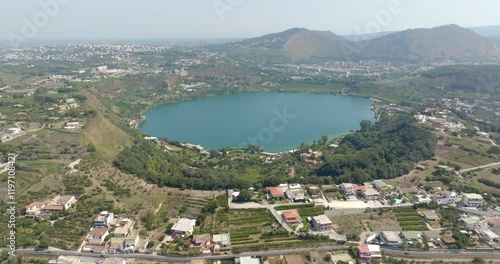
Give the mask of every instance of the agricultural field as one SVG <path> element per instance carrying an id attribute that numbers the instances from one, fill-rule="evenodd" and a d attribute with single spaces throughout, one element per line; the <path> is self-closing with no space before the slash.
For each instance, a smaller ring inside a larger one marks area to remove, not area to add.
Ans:
<path id="1" fill-rule="evenodd" d="M 219 209 L 214 214 L 207 217 L 200 230 L 200 233 L 222 233 L 229 232 L 232 246 L 232 253 L 238 253 L 243 251 L 260 250 L 264 250 L 270 248 L 274 248 L 294 246 L 299 246 L 304 245 L 300 237 L 289 233 L 278 224 L 271 212 L 266 209 L 253 209 L 237 210 Z M 314 238 L 309 238 L 311 243 L 324 243 L 329 241 Z"/>
<path id="2" fill-rule="evenodd" d="M 440 159 L 440 160 L 452 162 L 460 165 L 463 169 L 494 162 L 498 160 L 498 156 L 493 154 L 487 153 L 490 147 L 483 144 L 477 143 L 474 139 L 466 138 L 448 137 L 443 141 L 438 142 L 436 149 L 436 154 Z"/>
<path id="3" fill-rule="evenodd" d="M 296 209 L 299 214 L 301 218 L 316 216 L 320 215 L 324 213 L 324 211 L 321 207 L 317 207 L 312 204 L 313 203 L 309 203 L 307 204 L 292 204 L 288 205 L 276 206 L 275 209 L 280 211 L 283 210 L 289 210 Z"/>
<path id="4" fill-rule="evenodd" d="M 392 211 L 398 222 L 400 227 L 401 227 L 402 231 L 424 231 L 428 230 L 427 226 L 425 225 L 424 221 L 420 215 L 418 213 L 416 209 L 412 208 L 396 208 L 392 209 Z"/>
<path id="5" fill-rule="evenodd" d="M 343 234 L 350 238 L 355 238 L 363 232 L 374 231 L 391 230 L 395 230 L 399 229 L 398 223 L 391 211 L 385 210 L 375 210 L 367 209 L 364 213 L 341 215 L 329 216 L 333 223 L 333 226 L 337 233 Z"/>

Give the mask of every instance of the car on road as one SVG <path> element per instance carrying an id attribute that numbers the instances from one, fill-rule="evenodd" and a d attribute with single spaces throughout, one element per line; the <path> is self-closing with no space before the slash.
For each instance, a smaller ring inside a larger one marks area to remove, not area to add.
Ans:
<path id="1" fill-rule="evenodd" d="M 404 255 L 409 255 L 409 252 L 405 252 Z"/>

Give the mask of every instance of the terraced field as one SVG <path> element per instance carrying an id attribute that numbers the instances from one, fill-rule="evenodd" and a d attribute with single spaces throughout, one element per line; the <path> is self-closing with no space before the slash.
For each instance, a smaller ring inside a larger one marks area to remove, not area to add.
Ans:
<path id="1" fill-rule="evenodd" d="M 423 219 L 422 218 L 414 208 L 396 208 L 398 209 L 393 209 L 392 211 L 399 223 L 403 231 L 424 231 L 428 230 L 428 228 L 425 224 Z"/>

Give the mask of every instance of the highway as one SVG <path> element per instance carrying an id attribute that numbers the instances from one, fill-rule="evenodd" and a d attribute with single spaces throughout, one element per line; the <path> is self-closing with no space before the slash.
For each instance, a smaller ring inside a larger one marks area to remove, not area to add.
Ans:
<path id="1" fill-rule="evenodd" d="M 475 257 L 479 257 L 485 259 L 500 259 L 500 250 L 486 252 L 484 251 L 471 251 L 455 250 L 423 251 L 407 251 L 400 249 L 382 248 L 382 251 L 388 256 L 399 258 L 425 259 L 431 259 L 435 260 L 444 259 L 471 259 Z"/>
<path id="2" fill-rule="evenodd" d="M 98 259 L 105 258 L 129 258 L 145 260 L 162 261 L 184 262 L 196 259 L 224 259 L 247 256 L 270 256 L 288 254 L 300 252 L 320 251 L 322 252 L 326 251 L 345 250 L 349 248 L 348 246 L 324 246 L 322 247 L 307 247 L 301 248 L 281 249 L 265 251 L 250 252 L 246 252 L 238 254 L 219 255 L 209 256 L 186 257 L 169 255 L 158 255 L 134 253 L 135 254 L 107 254 L 103 255 L 94 253 L 86 253 L 74 251 L 54 250 L 35 251 L 34 249 L 17 249 L 15 254 L 37 256 L 72 256 Z"/>
<path id="3" fill-rule="evenodd" d="M 224 259 L 247 256 L 271 256 L 313 251 L 326 252 L 324 251 L 347 250 L 349 246 L 326 246 L 322 247 L 310 247 L 287 249 L 282 249 L 266 251 L 248 252 L 238 254 L 234 254 L 210 256 L 187 257 L 168 255 L 163 255 L 141 254 L 137 253 L 131 254 L 108 254 L 104 255 L 92 253 L 85 253 L 73 251 L 60 251 L 56 250 L 46 251 L 36 251 L 33 249 L 17 249 L 15 254 L 38 256 L 52 256 L 56 257 L 60 255 L 65 256 L 72 256 L 98 260 L 104 258 L 129 258 L 145 260 L 160 261 L 184 262 L 196 259 Z M 382 250 L 387 256 L 391 256 L 397 258 L 424 259 L 440 260 L 441 259 L 471 259 L 475 257 L 491 260 L 500 259 L 500 251 L 496 250 L 486 251 L 445 250 L 421 250 L 419 251 L 389 248 L 382 248 Z"/>

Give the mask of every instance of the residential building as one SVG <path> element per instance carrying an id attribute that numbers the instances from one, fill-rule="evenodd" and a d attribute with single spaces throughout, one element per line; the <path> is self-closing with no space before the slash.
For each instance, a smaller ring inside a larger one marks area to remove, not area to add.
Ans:
<path id="1" fill-rule="evenodd" d="M 469 207 L 482 207 L 484 202 L 483 198 L 480 194 L 470 193 L 464 193 L 462 194 L 463 198 L 463 205 Z"/>
<path id="2" fill-rule="evenodd" d="M 125 241 L 125 237 L 113 237 L 110 239 L 109 248 L 108 252 L 115 253 L 122 252 L 124 248 Z"/>
<path id="3" fill-rule="evenodd" d="M 477 132 L 476 136 L 485 138 L 489 138 L 489 134 L 485 132 Z"/>
<path id="4" fill-rule="evenodd" d="M 293 201 L 304 201 L 306 197 L 306 192 L 299 184 L 298 187 L 292 185 L 288 185 L 291 187 L 288 187 L 285 193 L 287 198 Z"/>
<path id="5" fill-rule="evenodd" d="M 196 220 L 187 218 L 182 218 L 177 221 L 177 222 L 171 229 L 174 234 L 185 235 L 190 235 L 193 233 L 194 227 L 196 224 Z"/>
<path id="6" fill-rule="evenodd" d="M 62 196 L 58 195 L 52 199 L 41 202 L 34 202 L 25 207 L 26 211 L 26 217 L 30 218 L 34 218 L 43 215 L 49 215 L 53 213 L 62 212 L 67 209 L 68 209 L 77 201 L 74 195 L 64 195 Z"/>
<path id="7" fill-rule="evenodd" d="M 78 122 L 68 122 L 64 127 L 64 129 L 79 129 L 80 127 L 80 123 Z"/>
<path id="8" fill-rule="evenodd" d="M 100 245 L 100 244 L 97 245 L 86 243 L 83 247 L 81 251 L 83 252 L 87 252 L 100 254 L 104 254 L 106 251 L 106 249 L 104 245 Z"/>
<path id="9" fill-rule="evenodd" d="M 108 228 L 104 227 L 99 227 L 101 228 L 93 228 L 90 232 L 87 238 L 87 242 L 90 244 L 102 244 L 107 236 L 109 235 Z"/>
<path id="10" fill-rule="evenodd" d="M 211 254 L 211 251 L 213 246 L 211 236 L 210 234 L 202 234 L 200 235 L 194 235 L 192 239 L 192 246 L 195 247 L 199 247 L 202 254 L 205 255 Z"/>
<path id="11" fill-rule="evenodd" d="M 41 210 L 43 214 L 50 214 L 54 213 L 63 212 L 64 211 L 64 207 L 63 205 L 50 203 L 50 204 L 45 205 Z"/>
<path id="12" fill-rule="evenodd" d="M 370 251 L 368 247 L 368 245 L 358 245 L 357 248 L 358 253 L 360 258 L 363 263 L 369 262 L 371 259 L 371 255 Z"/>
<path id="13" fill-rule="evenodd" d="M 380 238 L 384 244 L 388 245 L 386 246 L 396 247 L 400 247 L 404 244 L 403 243 L 400 237 L 395 232 L 389 231 L 385 231 L 380 233 Z"/>
<path id="14" fill-rule="evenodd" d="M 69 98 L 64 101 L 68 104 L 73 103 L 74 103 L 77 101 L 73 98 Z"/>
<path id="15" fill-rule="evenodd" d="M 384 191 L 382 190 L 384 189 L 389 187 L 390 186 L 383 181 L 381 180 L 375 180 L 372 183 L 373 187 L 375 187 L 375 189 L 376 189 L 380 192 Z"/>
<path id="16" fill-rule="evenodd" d="M 496 230 L 495 230 L 496 232 L 489 228 L 482 228 L 477 231 L 481 236 L 484 239 L 489 243 L 497 243 L 499 240 L 500 242 L 500 234 L 499 236 L 500 231 Z"/>
<path id="17" fill-rule="evenodd" d="M 343 183 L 341 184 L 340 185 L 340 189 L 343 194 L 347 196 L 355 195 L 356 193 L 356 191 L 352 183 Z"/>
<path id="18" fill-rule="evenodd" d="M 378 192 L 375 188 L 367 187 L 369 188 L 364 188 L 361 192 L 361 196 L 367 200 L 376 200 L 380 199 L 380 195 L 379 190 Z"/>
<path id="19" fill-rule="evenodd" d="M 260 258 L 256 257 L 246 256 L 244 257 L 240 257 L 235 259 L 236 264 L 261 264 Z"/>
<path id="20" fill-rule="evenodd" d="M 368 245 L 368 248 L 370 252 L 371 258 L 373 260 L 378 260 L 382 258 L 381 250 L 379 245 Z"/>
<path id="21" fill-rule="evenodd" d="M 432 201 L 436 202 L 439 204 L 453 204 L 456 202 L 457 194 L 454 192 L 445 191 L 441 191 L 433 194 L 432 198 Z"/>
<path id="22" fill-rule="evenodd" d="M 132 230 L 127 236 L 124 242 L 124 250 L 126 250 L 134 252 L 136 251 L 136 247 L 137 247 L 139 243 L 140 237 L 137 230 Z"/>
<path id="23" fill-rule="evenodd" d="M 231 245 L 230 238 L 229 234 L 215 234 L 217 235 L 213 235 L 212 240 L 214 245 L 213 249 L 213 253 L 216 254 L 222 254 L 230 250 L 231 249 Z"/>
<path id="24" fill-rule="evenodd" d="M 439 217 L 434 211 L 428 210 L 424 211 L 421 211 L 420 214 L 427 222 L 434 222 L 439 220 Z"/>
<path id="25" fill-rule="evenodd" d="M 93 225 L 95 227 L 108 227 L 110 226 L 112 221 L 114 218 L 114 214 L 107 211 L 102 211 L 95 219 Z"/>
<path id="26" fill-rule="evenodd" d="M 267 187 L 268 193 L 268 198 L 271 199 L 283 199 L 285 196 L 285 194 L 282 187 Z"/>
<path id="27" fill-rule="evenodd" d="M 397 190 L 402 194 L 416 194 L 420 191 L 415 187 L 402 187 Z"/>
<path id="28" fill-rule="evenodd" d="M 25 207 L 26 213 L 26 217 L 29 218 L 34 218 L 39 216 L 40 215 L 42 211 L 40 210 L 47 204 L 44 202 L 34 202 Z"/>
<path id="29" fill-rule="evenodd" d="M 443 243 L 441 239 L 441 235 L 438 232 L 434 231 L 425 231 L 422 233 L 425 241 L 426 242 L 428 247 L 441 246 Z"/>
<path id="30" fill-rule="evenodd" d="M 14 135 L 22 132 L 23 131 L 19 128 L 17 127 L 13 128 L 7 128 L 9 129 L 5 130 L 5 134 L 12 135 Z"/>
<path id="31" fill-rule="evenodd" d="M 479 227 L 479 223 L 481 219 L 479 217 L 475 216 L 466 216 L 468 217 L 464 217 L 460 218 L 460 221 L 463 223 L 464 227 L 468 229 L 469 230 L 474 229 L 478 227 Z"/>
<path id="32" fill-rule="evenodd" d="M 417 233 L 418 232 L 412 231 L 403 231 L 400 233 L 400 237 L 406 242 L 410 243 L 417 242 L 419 241 L 420 237 Z"/>
<path id="33" fill-rule="evenodd" d="M 65 210 L 69 209 L 77 201 L 75 196 L 73 195 L 63 195 L 58 198 L 56 202 L 59 204 L 63 205 Z"/>
<path id="34" fill-rule="evenodd" d="M 113 233 L 113 236 L 118 237 L 126 237 L 130 232 L 134 223 L 134 221 L 130 219 L 126 218 L 121 220 Z"/>
<path id="35" fill-rule="evenodd" d="M 313 230 L 320 232 L 333 230 L 332 221 L 325 215 L 318 215 L 320 216 L 316 216 L 312 217 L 312 226 Z"/>
<path id="36" fill-rule="evenodd" d="M 282 213 L 282 217 L 284 221 L 288 224 L 296 224 L 301 222 L 300 216 L 297 211 L 298 210 L 290 210 L 288 211 L 283 211 Z"/>

